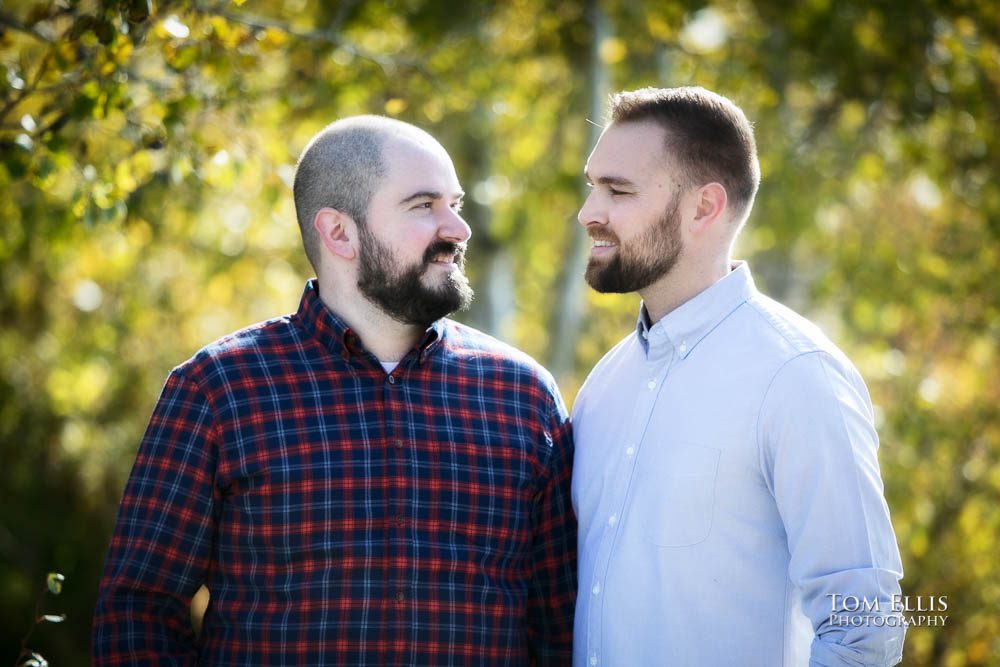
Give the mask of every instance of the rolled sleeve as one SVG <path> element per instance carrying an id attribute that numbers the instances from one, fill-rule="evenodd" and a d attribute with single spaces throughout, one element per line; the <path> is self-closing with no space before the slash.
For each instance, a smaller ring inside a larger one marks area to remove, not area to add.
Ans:
<path id="1" fill-rule="evenodd" d="M 902 568 L 881 480 L 877 456 L 878 439 L 873 424 L 870 398 L 861 378 L 850 363 L 825 352 L 813 352 L 794 357 L 777 373 L 763 402 L 759 434 L 763 471 L 776 501 L 787 536 L 790 557 L 789 578 L 802 592 L 802 607 L 815 629 L 810 662 L 814 666 L 855 665 L 894 665 L 900 661 L 905 630 L 892 602 L 898 594 Z"/>

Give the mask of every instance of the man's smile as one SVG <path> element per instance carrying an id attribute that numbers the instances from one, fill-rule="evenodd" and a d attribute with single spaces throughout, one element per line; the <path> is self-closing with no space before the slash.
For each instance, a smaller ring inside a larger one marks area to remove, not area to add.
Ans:
<path id="1" fill-rule="evenodd" d="M 592 238 L 593 244 L 591 248 L 591 257 L 597 257 L 607 255 L 613 253 L 618 246 L 617 242 L 607 239 Z"/>

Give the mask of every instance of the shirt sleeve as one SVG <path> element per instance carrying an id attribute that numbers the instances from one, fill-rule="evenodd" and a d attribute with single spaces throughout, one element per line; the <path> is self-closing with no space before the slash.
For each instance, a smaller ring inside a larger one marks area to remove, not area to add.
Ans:
<path id="1" fill-rule="evenodd" d="M 794 357 L 777 373 L 764 400 L 758 432 L 764 473 L 784 523 L 790 555 L 789 573 L 792 583 L 801 590 L 803 611 L 811 621 L 814 630 L 810 666 L 894 665 L 900 661 L 905 630 L 892 604 L 898 599 L 902 568 L 880 476 L 871 402 L 861 377 L 849 362 L 822 351 Z"/>
<path id="2" fill-rule="evenodd" d="M 207 399 L 195 383 L 176 370 L 167 379 L 144 436 L 124 492 L 102 578 L 93 624 L 93 665 L 195 665 L 197 658 L 194 635 L 190 624 L 190 600 L 204 580 L 209 560 L 213 533 L 215 449 L 217 440 Z"/>
<path id="3" fill-rule="evenodd" d="M 572 636 L 576 591 L 576 570 L 577 526 L 570 499 L 571 465 L 573 458 L 572 429 L 564 406 L 559 400 L 552 410 L 553 415 L 548 421 L 545 437 L 551 447 L 547 477 L 536 496 L 532 513 L 533 546 L 531 583 L 529 592 L 527 637 L 533 665 L 569 665 L 572 658 Z"/>

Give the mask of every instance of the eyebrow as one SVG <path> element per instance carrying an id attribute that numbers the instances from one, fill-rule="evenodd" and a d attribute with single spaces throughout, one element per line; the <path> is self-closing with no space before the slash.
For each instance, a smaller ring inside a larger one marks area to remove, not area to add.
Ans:
<path id="1" fill-rule="evenodd" d="M 584 174 L 588 182 L 595 183 L 602 185 L 619 186 L 632 187 L 632 188 L 636 187 L 634 182 L 626 178 L 619 176 L 602 176 L 593 181 L 587 171 L 585 169 Z"/>
<path id="2" fill-rule="evenodd" d="M 415 201 L 427 199 L 435 201 L 445 198 L 442 192 L 425 190 L 423 191 L 419 191 L 406 197 L 399 202 L 399 206 L 404 206 Z M 456 198 L 461 201 L 465 195 L 464 191 L 460 191 L 456 193 Z"/>

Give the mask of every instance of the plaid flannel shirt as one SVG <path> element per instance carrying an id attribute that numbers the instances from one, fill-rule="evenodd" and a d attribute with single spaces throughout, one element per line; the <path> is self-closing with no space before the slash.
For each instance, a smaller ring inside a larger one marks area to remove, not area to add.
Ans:
<path id="1" fill-rule="evenodd" d="M 152 416 L 127 483 L 105 567 L 94 622 L 94 665 L 488 665 L 569 664 L 575 587 L 576 526 L 569 499 L 572 440 L 566 410 L 551 376 L 530 358 L 484 334 L 446 319 L 437 322 L 389 375 L 353 332 L 321 303 L 315 281 L 309 281 L 297 313 L 241 330 L 207 347 L 170 374 Z M 189 600 L 203 582 L 212 592 L 200 639 L 195 639 L 189 624 Z"/>

